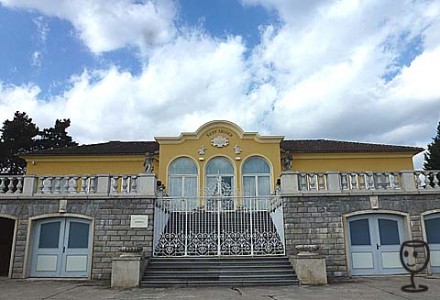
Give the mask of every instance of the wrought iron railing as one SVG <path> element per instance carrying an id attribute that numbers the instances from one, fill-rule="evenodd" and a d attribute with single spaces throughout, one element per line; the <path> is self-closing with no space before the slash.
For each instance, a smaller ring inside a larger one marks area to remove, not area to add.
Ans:
<path id="1" fill-rule="evenodd" d="M 247 255 L 251 256 L 268 255 L 284 255 L 284 235 L 282 202 L 278 196 L 262 197 L 228 197 L 212 196 L 211 197 L 181 198 L 164 197 L 156 199 L 154 233 L 154 256 L 216 256 Z M 222 205 L 223 200 L 229 203 L 233 201 L 235 209 L 231 209 L 231 205 Z"/>

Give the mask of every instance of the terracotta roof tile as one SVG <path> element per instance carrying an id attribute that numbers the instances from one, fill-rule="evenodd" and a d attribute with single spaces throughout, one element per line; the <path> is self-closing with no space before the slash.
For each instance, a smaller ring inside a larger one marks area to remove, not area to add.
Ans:
<path id="1" fill-rule="evenodd" d="M 355 152 L 359 153 L 361 152 L 365 153 L 380 152 L 407 152 L 416 154 L 425 150 L 419 147 L 403 146 L 380 144 L 367 143 L 344 141 L 330 140 L 320 139 L 318 140 L 285 140 L 281 142 L 281 149 L 295 153 L 351 153 Z"/>
<path id="2" fill-rule="evenodd" d="M 416 154 L 425 150 L 423 148 L 406 146 L 402 146 L 379 144 L 365 143 L 344 141 L 328 140 L 321 139 L 319 140 L 285 140 L 281 142 L 281 149 L 293 153 L 351 153 L 355 152 L 359 153 L 390 152 L 407 152 Z M 24 154 L 22 155 L 31 156 L 56 155 L 64 156 L 62 155 L 141 155 L 150 152 L 159 151 L 159 144 L 154 141 L 111 141 L 103 143 L 84 145 L 72 147 L 42 150 Z"/>
<path id="3" fill-rule="evenodd" d="M 120 154 L 125 155 L 129 155 L 144 154 L 148 152 L 153 152 L 159 150 L 159 146 L 157 142 L 151 141 L 112 141 L 104 143 L 83 145 L 78 146 L 61 148 L 42 150 L 24 154 L 24 155 L 29 156 L 60 155 L 60 156 L 67 155 L 118 155 Z"/>

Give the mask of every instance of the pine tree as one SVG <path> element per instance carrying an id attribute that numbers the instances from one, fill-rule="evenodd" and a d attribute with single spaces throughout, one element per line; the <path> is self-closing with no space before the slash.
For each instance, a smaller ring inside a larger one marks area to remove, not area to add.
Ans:
<path id="1" fill-rule="evenodd" d="M 36 150 L 51 149 L 63 147 L 75 146 L 78 144 L 65 132 L 70 125 L 70 119 L 56 120 L 54 127 L 46 128 L 39 132 L 37 125 L 33 123 L 31 118 L 24 112 L 17 111 L 12 121 L 6 120 L 0 130 L 2 134 L 0 138 L 0 174 L 7 174 L 16 175 L 25 173 L 26 165 L 26 161 L 18 156 L 20 154 Z"/>
<path id="2" fill-rule="evenodd" d="M 11 121 L 8 120 L 4 121 L 3 126 L 0 130 L 2 134 L 0 140 L 0 174 L 23 174 L 25 169 L 26 161 L 18 157 L 19 153 L 30 151 L 34 149 L 35 145 L 35 138 L 39 131 L 35 123 L 33 123 L 31 118 L 24 112 L 16 112 L 14 115 L 14 119 Z"/>
<path id="3" fill-rule="evenodd" d="M 65 119 L 61 120 L 57 119 L 54 126 L 50 128 L 46 128 L 39 132 L 40 139 L 36 141 L 36 147 L 39 149 L 52 149 L 57 148 L 75 146 L 79 143 L 74 142 L 72 138 L 67 133 L 67 129 L 71 123 L 70 119 Z"/>
<path id="4" fill-rule="evenodd" d="M 440 121 L 437 127 L 437 133 L 435 137 L 433 138 L 433 142 L 427 146 L 427 153 L 425 153 L 425 159 L 424 168 L 427 170 L 440 170 Z"/>

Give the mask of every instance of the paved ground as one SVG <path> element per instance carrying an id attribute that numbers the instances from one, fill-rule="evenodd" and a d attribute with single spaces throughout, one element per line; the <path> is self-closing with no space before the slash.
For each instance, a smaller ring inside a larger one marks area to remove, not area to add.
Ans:
<path id="1" fill-rule="evenodd" d="M 262 287 L 241 287 L 237 288 L 219 287 L 179 288 L 119 289 L 113 289 L 98 282 L 82 281 L 52 281 L 30 280 L 15 280 L 0 278 L 0 299 L 14 300 L 19 299 L 79 299 L 83 300 L 94 299 L 128 299 L 132 300 L 145 299 L 202 299 L 206 300 L 229 299 L 252 300 L 319 299 L 319 300 L 336 299 L 374 300 L 379 299 L 440 299 L 440 277 L 416 278 L 416 283 L 428 286 L 430 290 L 420 293 L 406 293 L 401 290 L 401 286 L 409 283 L 409 276 L 391 276 L 389 277 L 363 278 L 349 279 L 336 282 L 329 285 L 317 287 L 305 286 Z"/>

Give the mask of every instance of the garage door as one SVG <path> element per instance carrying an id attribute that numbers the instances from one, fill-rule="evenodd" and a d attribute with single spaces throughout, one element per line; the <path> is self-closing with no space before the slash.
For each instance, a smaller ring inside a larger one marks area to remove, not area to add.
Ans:
<path id="1" fill-rule="evenodd" d="M 74 218 L 51 218 L 37 221 L 34 227 L 33 235 L 34 239 L 31 268 L 31 277 L 88 277 L 88 267 L 90 262 L 91 228 L 89 220 Z"/>
<path id="2" fill-rule="evenodd" d="M 356 216 L 348 219 L 348 232 L 349 262 L 352 275 L 371 275 L 407 273 L 402 267 L 400 261 L 400 244 L 404 241 L 403 226 L 403 218 L 399 216 L 380 214 L 370 214 L 366 215 Z"/>
<path id="3" fill-rule="evenodd" d="M 425 217 L 425 225 L 427 240 L 430 250 L 430 257 L 432 272 L 436 273 L 440 273 L 440 214 L 433 214 Z"/>

